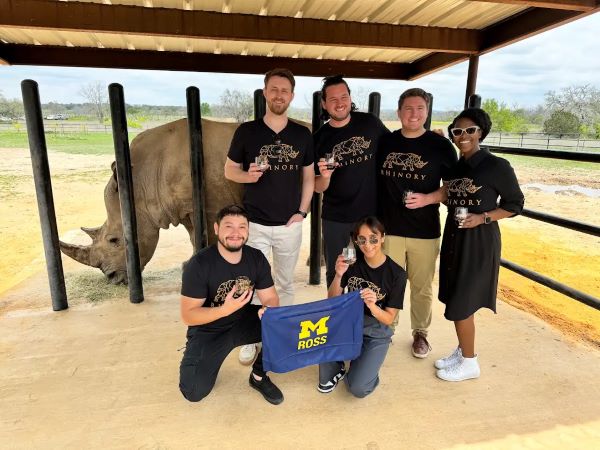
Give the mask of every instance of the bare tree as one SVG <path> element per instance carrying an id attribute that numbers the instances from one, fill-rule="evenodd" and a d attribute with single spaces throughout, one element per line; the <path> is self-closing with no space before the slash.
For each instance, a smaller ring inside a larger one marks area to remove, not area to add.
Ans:
<path id="1" fill-rule="evenodd" d="M 83 86 L 79 89 L 78 94 L 86 99 L 91 104 L 95 114 L 101 124 L 104 120 L 104 116 L 108 109 L 107 98 L 107 89 L 106 85 L 99 81 L 95 81 Z"/>
<path id="2" fill-rule="evenodd" d="M 254 110 L 253 96 L 247 92 L 246 92 L 235 89 L 232 90 L 226 89 L 220 98 L 221 105 L 221 112 L 224 116 L 232 118 L 237 122 L 243 122 L 248 120 L 253 116 Z"/>
<path id="3" fill-rule="evenodd" d="M 600 90 L 589 84 L 586 85 L 572 86 L 565 88 L 558 92 L 550 91 L 545 94 L 545 104 L 548 119 L 555 111 L 565 111 L 570 113 L 577 117 L 581 123 L 590 126 L 600 122 Z"/>
<path id="4" fill-rule="evenodd" d="M 369 94 L 368 90 L 360 85 L 359 87 L 351 89 L 351 97 L 359 111 L 367 111 L 368 106 L 367 102 Z"/>

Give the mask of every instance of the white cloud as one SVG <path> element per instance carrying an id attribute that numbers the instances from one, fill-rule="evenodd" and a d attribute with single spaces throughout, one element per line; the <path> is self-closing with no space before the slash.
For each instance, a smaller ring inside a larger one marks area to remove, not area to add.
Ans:
<path id="1" fill-rule="evenodd" d="M 494 97 L 511 105 L 516 104 L 531 106 L 542 103 L 545 92 L 579 84 L 592 84 L 600 89 L 600 41 L 595 37 L 600 27 L 600 14 L 596 14 L 485 55 L 480 58 L 477 91 L 484 98 Z M 0 67 L 0 90 L 9 98 L 20 97 L 20 81 L 27 78 L 35 79 L 39 83 L 42 102 L 81 102 L 82 98 L 77 93 L 80 86 L 98 80 L 107 83 L 117 82 L 124 86 L 126 101 L 131 104 L 154 104 L 185 105 L 185 88 L 193 84 L 200 88 L 202 101 L 217 103 L 223 90 L 235 88 L 250 92 L 262 86 L 262 75 L 223 74 L 178 72 L 19 66 L 9 67 Z M 407 88 L 417 86 L 433 92 L 435 109 L 461 109 L 464 99 L 467 69 L 467 64 L 463 63 L 413 82 L 381 80 L 349 79 L 350 87 L 356 90 L 361 87 L 370 92 L 377 91 L 382 94 L 382 108 L 394 108 L 399 94 Z M 320 77 L 298 77 L 294 107 L 307 108 L 313 92 L 320 89 Z"/>

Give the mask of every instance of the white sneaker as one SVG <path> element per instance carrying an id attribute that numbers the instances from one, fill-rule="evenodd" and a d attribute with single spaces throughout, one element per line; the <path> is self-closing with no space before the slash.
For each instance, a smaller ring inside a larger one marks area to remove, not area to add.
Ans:
<path id="1" fill-rule="evenodd" d="M 250 345 L 245 345 L 240 348 L 239 357 L 239 362 L 244 365 L 248 365 L 252 364 L 257 354 L 257 344 L 248 344 Z"/>
<path id="2" fill-rule="evenodd" d="M 437 371 L 437 377 L 443 380 L 455 382 L 477 378 L 480 376 L 480 368 L 478 362 L 477 355 L 472 358 L 463 358 L 460 363 L 454 365 Z"/>
<path id="3" fill-rule="evenodd" d="M 452 354 L 444 358 L 435 361 L 434 366 L 438 369 L 444 369 L 461 362 L 463 358 L 462 355 L 462 351 L 460 347 L 457 347 Z"/>

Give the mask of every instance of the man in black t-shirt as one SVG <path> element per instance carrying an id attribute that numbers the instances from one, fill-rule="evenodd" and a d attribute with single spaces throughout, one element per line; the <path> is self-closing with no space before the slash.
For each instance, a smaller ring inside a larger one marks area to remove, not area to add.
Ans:
<path id="1" fill-rule="evenodd" d="M 439 203 L 447 199 L 446 191 L 441 182 L 458 159 L 453 146 L 446 138 L 424 128 L 424 124 L 427 119 L 429 106 L 429 97 L 423 89 L 414 88 L 406 91 L 399 98 L 398 115 L 403 128 L 384 137 L 380 142 L 377 164 L 378 178 L 378 216 L 384 224 L 388 234 L 384 246 L 386 253 L 407 271 L 411 294 L 411 325 L 413 332 L 412 354 L 419 359 L 427 357 L 431 348 L 427 340 L 428 328 L 431 322 L 432 294 L 432 284 L 439 247 L 440 234 Z"/>
<path id="2" fill-rule="evenodd" d="M 273 256 L 273 276 L 282 305 L 291 305 L 294 300 L 294 272 L 299 255 L 302 238 L 302 222 L 307 215 L 314 190 L 313 147 L 310 131 L 305 127 L 288 120 L 287 110 L 294 96 L 295 78 L 288 69 L 273 69 L 265 75 L 265 85 L 263 92 L 268 107 L 264 118 L 244 123 L 236 131 L 232 140 L 225 166 L 225 178 L 244 185 L 244 205 L 250 216 L 250 237 L 247 245 L 261 250 L 266 257 Z M 252 359 L 257 349 L 245 345 L 240 352 L 240 362 L 245 363 Z M 261 168 L 256 162 L 258 158 L 266 158 L 269 166 Z"/>
<path id="3" fill-rule="evenodd" d="M 335 275 L 335 264 L 338 256 L 349 242 L 354 223 L 366 216 L 374 215 L 376 211 L 376 153 L 380 137 L 390 132 L 378 118 L 369 113 L 356 112 L 356 107 L 352 101 L 348 84 L 340 74 L 324 78 L 322 89 L 322 106 L 325 116 L 330 119 L 313 134 L 316 165 L 315 191 L 323 194 L 322 217 L 322 225 L 326 266 L 326 280 L 328 288 Z M 333 167 L 325 160 L 327 153 L 335 161 Z"/>
<path id="4" fill-rule="evenodd" d="M 218 372 L 225 358 L 234 347 L 261 341 L 261 316 L 267 306 L 279 306 L 279 300 L 272 281 L 269 263 L 261 252 L 245 245 L 248 238 L 248 216 L 243 208 L 234 205 L 223 208 L 218 214 L 214 228 L 218 243 L 202 250 L 191 258 L 185 265 L 182 278 L 181 299 L 180 303 L 182 320 L 188 327 L 186 348 L 180 367 L 180 390 L 187 400 L 196 402 L 208 395 L 214 386 Z M 271 381 L 264 371 L 261 351 L 255 360 L 249 379 L 250 386 L 260 392 L 266 400 L 274 405 L 283 402 L 283 394 Z M 249 304 L 254 291 L 264 307 Z"/>

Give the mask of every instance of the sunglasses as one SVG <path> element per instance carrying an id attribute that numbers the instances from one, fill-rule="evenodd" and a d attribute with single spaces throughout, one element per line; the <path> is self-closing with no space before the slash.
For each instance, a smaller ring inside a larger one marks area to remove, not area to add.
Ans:
<path id="1" fill-rule="evenodd" d="M 453 135 L 451 136 L 457 137 L 462 136 L 466 131 L 466 134 L 471 135 L 475 134 L 481 128 L 478 126 L 470 126 L 472 127 L 462 128 L 452 128 L 449 132 Z"/>
<path id="2" fill-rule="evenodd" d="M 378 237 L 374 236 L 370 236 L 367 241 L 366 237 L 358 236 L 355 241 L 357 245 L 362 246 L 367 244 L 367 242 L 372 245 L 374 245 L 378 244 L 380 239 Z"/>

